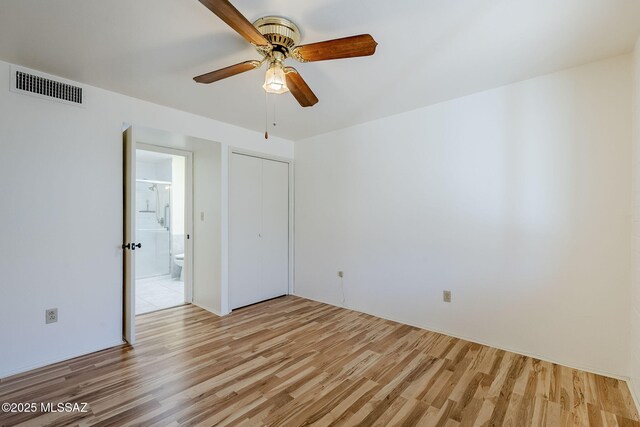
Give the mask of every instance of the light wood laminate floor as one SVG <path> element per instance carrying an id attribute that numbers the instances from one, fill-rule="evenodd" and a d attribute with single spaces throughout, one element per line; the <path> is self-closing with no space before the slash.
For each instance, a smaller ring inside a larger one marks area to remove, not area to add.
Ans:
<path id="1" fill-rule="evenodd" d="M 222 319 L 190 304 L 137 317 L 139 342 L 133 347 L 121 346 L 33 371 L 0 381 L 0 402 L 88 402 L 88 413 L 0 414 L 0 425 L 88 425 L 111 426 L 138 425 L 284 425 L 338 425 L 513 426 L 546 425 L 640 426 L 626 383 L 347 310 L 295 297 L 284 297 L 239 310 Z"/>

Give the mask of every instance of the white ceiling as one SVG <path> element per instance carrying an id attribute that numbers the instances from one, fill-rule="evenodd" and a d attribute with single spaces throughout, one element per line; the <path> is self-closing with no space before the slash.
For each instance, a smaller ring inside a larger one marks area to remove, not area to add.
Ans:
<path id="1" fill-rule="evenodd" d="M 319 97 L 320 103 L 311 108 L 300 108 L 290 93 L 276 97 L 278 124 L 270 133 L 295 140 L 539 75 L 630 51 L 640 31 L 640 0 L 320 0 L 291 1 L 281 0 L 231 0 L 250 21 L 270 13 L 288 17 L 300 26 L 305 43 L 370 32 L 379 43 L 377 54 L 372 57 L 294 65 Z M 265 128 L 265 94 L 261 87 L 265 70 L 249 72 L 208 86 L 193 83 L 192 76 L 260 56 L 246 42 L 196 0 L 1 0 L 0 5 L 0 59 L 45 72 L 259 131 Z"/>

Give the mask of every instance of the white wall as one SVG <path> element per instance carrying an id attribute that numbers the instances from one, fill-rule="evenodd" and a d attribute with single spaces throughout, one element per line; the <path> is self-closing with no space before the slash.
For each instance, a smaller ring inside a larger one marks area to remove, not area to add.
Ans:
<path id="1" fill-rule="evenodd" d="M 622 56 L 499 88 L 297 142 L 296 147 L 296 219 L 295 294 L 341 306 L 343 294 L 336 272 L 344 269 L 344 302 L 347 307 L 584 369 L 623 376 L 628 373 L 628 361 L 630 250 L 631 56 Z M 442 303 L 442 290 L 452 290 L 452 304 Z"/>
<path id="2" fill-rule="evenodd" d="M 154 162 L 138 160 L 136 162 L 136 179 L 171 182 L 172 180 L 172 162 L 170 158 Z"/>
<path id="3" fill-rule="evenodd" d="M 185 227 L 185 215 L 186 201 L 185 197 L 186 185 L 186 157 L 173 155 L 171 159 L 172 166 L 171 171 L 172 175 L 171 196 L 171 251 L 172 255 L 171 268 L 171 273 L 173 277 L 179 278 L 184 267 L 179 267 L 174 260 L 176 255 L 185 253 L 185 240 L 186 236 Z"/>
<path id="4" fill-rule="evenodd" d="M 632 206 L 633 210 L 632 233 L 632 252 L 631 256 L 632 262 L 631 303 L 630 364 L 630 387 L 638 404 L 640 396 L 640 37 L 636 44 L 633 56 L 634 63 L 633 68 L 633 151 L 632 162 L 633 188 Z"/>
<path id="5" fill-rule="evenodd" d="M 171 229 L 172 235 L 176 235 L 183 236 L 185 233 L 185 209 L 186 161 L 185 157 L 173 155 L 171 159 L 171 173 L 172 177 L 171 194 Z"/>
<path id="6" fill-rule="evenodd" d="M 221 142 L 224 151 L 228 145 L 290 158 L 293 154 L 292 142 L 273 137 L 267 141 L 258 133 L 92 87 L 86 87 L 87 108 L 79 108 L 10 92 L 10 63 L 0 62 L 0 220 L 3 229 L 0 244 L 0 334 L 3 343 L 0 347 L 0 377 L 120 343 L 122 334 L 122 140 L 123 121 Z M 59 309 L 59 323 L 45 325 L 44 310 L 53 306 Z"/>
<path id="7" fill-rule="evenodd" d="M 222 208 L 221 189 L 222 185 L 221 168 L 221 147 L 217 145 L 212 146 L 201 140 L 199 147 L 195 147 L 194 160 L 194 275 L 193 302 L 201 307 L 218 314 L 225 313 L 221 297 L 222 277 L 221 252 L 227 248 L 222 248 L 221 232 L 222 220 Z"/>

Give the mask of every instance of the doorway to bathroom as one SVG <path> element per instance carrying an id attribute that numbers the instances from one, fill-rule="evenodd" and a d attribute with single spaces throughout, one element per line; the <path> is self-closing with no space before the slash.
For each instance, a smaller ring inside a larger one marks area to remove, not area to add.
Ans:
<path id="1" fill-rule="evenodd" d="M 190 302 L 191 296 L 190 252 L 188 248 L 191 236 L 189 232 L 191 215 L 190 202 L 190 183 L 191 153 L 139 143 L 136 148 L 135 169 L 135 230 L 137 247 L 135 261 L 135 314 L 138 315 L 181 305 Z"/>

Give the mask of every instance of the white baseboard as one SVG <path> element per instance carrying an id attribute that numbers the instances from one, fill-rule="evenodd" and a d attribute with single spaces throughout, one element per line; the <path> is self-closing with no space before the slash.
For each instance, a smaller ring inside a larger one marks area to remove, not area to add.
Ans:
<path id="1" fill-rule="evenodd" d="M 220 317 L 223 317 L 223 315 L 217 310 L 207 306 L 203 304 L 198 303 L 194 301 L 193 300 L 191 304 L 192 304 L 203 309 L 216 315 Z"/>
<path id="2" fill-rule="evenodd" d="M 307 297 L 303 295 L 295 294 L 298 297 L 338 307 L 344 308 L 361 313 L 370 315 L 395 322 L 434 332 L 471 342 L 525 356 L 575 369 L 627 382 L 629 381 L 629 377 L 623 375 L 589 367 L 577 365 L 571 362 L 559 360 L 549 357 L 503 346 L 497 345 L 481 340 L 452 333 L 425 325 L 416 324 L 397 319 L 391 318 L 375 313 L 361 311 L 347 306 L 338 305 L 334 303 L 318 299 Z"/>
<path id="3" fill-rule="evenodd" d="M 627 385 L 637 410 L 640 412 L 640 400 L 639 402 L 638 397 L 636 394 L 635 389 L 633 386 L 633 382 L 632 378 L 627 380 Z"/>
<path id="4" fill-rule="evenodd" d="M 39 362 L 15 369 L 3 372 L 0 372 L 0 379 L 5 380 L 10 377 L 16 375 L 57 363 L 62 362 L 93 353 L 122 345 L 127 343 L 121 340 L 106 345 L 102 345 L 97 347 L 93 347 L 83 351 L 70 353 L 60 357 L 51 359 L 47 359 Z"/>

